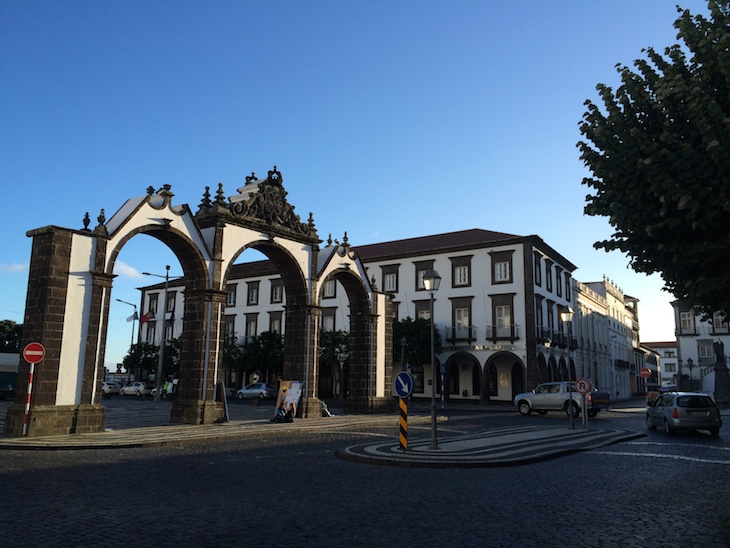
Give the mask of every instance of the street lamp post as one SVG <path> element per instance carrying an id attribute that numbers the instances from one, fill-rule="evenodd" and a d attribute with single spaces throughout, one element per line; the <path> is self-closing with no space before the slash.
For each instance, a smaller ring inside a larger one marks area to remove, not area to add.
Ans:
<path id="1" fill-rule="evenodd" d="M 134 340 L 135 326 L 135 322 L 138 318 L 137 311 L 137 305 L 120 299 L 116 299 L 117 301 L 134 307 L 134 310 L 132 322 L 132 328 L 130 344 L 130 359 L 133 350 Z M 129 382 L 131 375 L 131 369 L 132 368 L 128 367 L 128 378 L 127 382 Z"/>
<path id="2" fill-rule="evenodd" d="M 164 276 L 145 272 L 141 273 L 144 275 L 159 277 L 165 279 L 164 291 L 162 304 L 163 312 L 161 319 L 160 332 L 160 348 L 158 354 L 158 363 L 156 377 L 155 381 L 156 385 L 156 392 L 154 397 L 154 401 L 162 401 L 161 394 L 161 378 L 163 367 L 165 336 L 165 313 L 166 313 L 170 266 L 166 264 L 166 272 Z"/>
<path id="3" fill-rule="evenodd" d="M 407 340 L 405 336 L 403 336 L 400 341 L 401 349 L 401 361 L 402 371 L 406 371 L 406 365 L 404 359 L 404 354 L 407 342 Z"/>
<path id="4" fill-rule="evenodd" d="M 573 322 L 574 312 L 570 306 L 564 308 L 560 315 L 562 321 L 568 325 L 568 358 L 567 362 L 568 376 L 568 391 L 569 395 L 568 406 L 568 411 L 570 426 L 571 430 L 575 428 L 574 421 L 574 409 L 575 403 L 572 398 L 572 378 L 570 358 L 571 358 L 572 320 Z M 585 409 L 583 411 L 585 414 Z"/>
<path id="5" fill-rule="evenodd" d="M 437 367 L 435 361 L 434 324 L 434 292 L 438 290 L 440 284 L 441 278 L 436 270 L 430 269 L 423 274 L 423 284 L 425 289 L 429 292 L 430 298 L 431 349 L 432 379 L 431 419 L 431 438 L 430 449 L 434 450 L 439 448 L 437 434 L 437 416 L 436 395 L 437 373 Z"/>

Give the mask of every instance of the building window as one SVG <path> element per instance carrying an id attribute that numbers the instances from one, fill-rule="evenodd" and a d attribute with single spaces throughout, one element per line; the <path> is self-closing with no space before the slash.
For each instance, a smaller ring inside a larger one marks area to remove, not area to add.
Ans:
<path id="1" fill-rule="evenodd" d="M 534 252 L 534 281 L 535 285 L 540 286 L 542 285 L 542 256 L 538 252 Z"/>
<path id="2" fill-rule="evenodd" d="M 465 256 L 461 257 L 450 257 L 452 269 L 452 287 L 467 287 L 471 286 L 471 260 L 472 256 Z"/>
<path id="3" fill-rule="evenodd" d="M 505 283 L 510 283 L 513 281 L 512 266 L 512 259 L 513 251 L 502 251 L 500 252 L 490 252 L 492 267 L 492 283 L 496 284 Z"/>
<path id="4" fill-rule="evenodd" d="M 283 284 L 282 280 L 278 279 L 279 280 L 271 280 L 271 288 L 270 303 L 274 304 L 283 302 Z"/>
<path id="5" fill-rule="evenodd" d="M 450 340 L 473 340 L 473 327 L 471 323 L 471 309 L 472 297 L 461 297 L 459 298 L 451 298 L 452 304 L 452 327 Z"/>
<path id="6" fill-rule="evenodd" d="M 273 312 L 269 312 L 269 331 L 281 334 L 282 332 L 282 311 L 275 311 Z"/>
<path id="7" fill-rule="evenodd" d="M 552 292 L 553 288 L 553 283 L 552 270 L 553 262 L 546 259 L 545 264 L 545 273 L 546 287 L 547 291 Z"/>
<path id="8" fill-rule="evenodd" d="M 325 281 L 323 289 L 323 298 L 332 298 L 336 297 L 336 282 L 333 278 L 329 280 Z"/>
<path id="9" fill-rule="evenodd" d="M 416 290 L 425 290 L 423 282 L 423 277 L 426 271 L 433 269 L 434 260 L 428 260 L 426 261 L 419 261 L 414 263 L 416 276 L 415 282 L 416 284 Z"/>
<path id="10" fill-rule="evenodd" d="M 322 331 L 335 331 L 335 322 L 336 308 L 327 308 L 322 310 Z"/>
<path id="11" fill-rule="evenodd" d="M 388 265 L 381 267 L 382 279 L 382 283 L 383 291 L 387 292 L 394 293 L 398 291 L 398 271 L 399 265 Z"/>
<path id="12" fill-rule="evenodd" d="M 700 359 L 713 359 L 714 357 L 713 343 L 710 341 L 698 341 L 698 355 Z"/>
<path id="13" fill-rule="evenodd" d="M 694 312 L 684 311 L 680 313 L 680 325 L 682 333 L 690 333 L 694 332 Z"/>
<path id="14" fill-rule="evenodd" d="M 158 294 L 151 294 L 149 298 L 149 301 L 148 312 L 152 312 L 152 318 L 156 317 L 156 316 L 158 312 Z"/>
<path id="15" fill-rule="evenodd" d="M 565 283 L 565 297 L 568 302 L 572 301 L 571 286 L 571 277 L 569 273 L 565 271 L 564 275 Z"/>
<path id="16" fill-rule="evenodd" d="M 229 340 L 233 340 L 235 336 L 235 315 L 225 315 L 223 318 L 223 328 L 224 334 Z"/>
<path id="17" fill-rule="evenodd" d="M 254 282 L 247 282 L 247 305 L 258 305 L 259 289 L 260 282 L 256 281 Z"/>
<path id="18" fill-rule="evenodd" d="M 519 337 L 516 327 L 513 323 L 512 313 L 513 307 L 514 293 L 508 294 L 490 295 L 492 306 L 492 316 L 493 320 L 492 325 L 487 328 L 487 338 L 492 340 L 501 339 L 508 339 L 513 340 Z"/>
<path id="19" fill-rule="evenodd" d="M 174 335 L 174 324 L 166 320 L 165 325 L 165 340 L 168 341 L 172 339 Z"/>
<path id="20" fill-rule="evenodd" d="M 718 313 L 714 313 L 712 322 L 713 330 L 716 332 L 728 332 L 728 322 L 723 320 L 722 314 Z"/>
<path id="21" fill-rule="evenodd" d="M 226 306 L 230 307 L 235 306 L 236 302 L 236 292 L 237 284 L 230 284 L 226 286 L 227 297 L 226 300 Z"/>
<path id="22" fill-rule="evenodd" d="M 423 301 L 414 301 L 416 317 L 417 318 L 429 320 L 430 318 L 430 300 L 425 300 Z"/>
<path id="23" fill-rule="evenodd" d="M 495 308 L 495 318 L 498 337 L 502 337 L 509 336 L 509 329 L 511 325 L 511 305 L 497 305 Z"/>
<path id="24" fill-rule="evenodd" d="M 246 328 L 245 332 L 246 342 L 248 342 L 254 337 L 258 335 L 257 328 L 257 313 L 250 313 L 245 315 L 246 319 Z"/>
<path id="25" fill-rule="evenodd" d="M 556 294 L 559 298 L 560 297 L 562 296 L 562 268 L 561 268 L 557 266 L 555 268 L 556 290 Z"/>
<path id="26" fill-rule="evenodd" d="M 153 322 L 147 322 L 147 342 L 150 344 L 154 344 L 156 340 L 156 326 L 157 322 L 155 321 L 151 321 Z"/>
<path id="27" fill-rule="evenodd" d="M 418 393 L 424 393 L 424 386 L 425 388 L 424 379 L 424 369 L 422 365 L 414 365 L 410 370 L 413 377 L 414 383 L 413 388 L 413 392 Z"/>

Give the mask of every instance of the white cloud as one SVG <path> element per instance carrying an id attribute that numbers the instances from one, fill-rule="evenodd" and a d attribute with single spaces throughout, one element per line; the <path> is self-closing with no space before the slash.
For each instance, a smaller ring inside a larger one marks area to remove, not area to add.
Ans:
<path id="1" fill-rule="evenodd" d="M 114 271 L 115 275 L 123 276 L 135 279 L 142 279 L 143 277 L 141 273 L 135 268 L 119 260 L 115 262 Z"/>
<path id="2" fill-rule="evenodd" d="M 0 272 L 28 272 L 28 264 L 26 263 L 24 264 L 15 263 L 11 264 L 0 264 Z"/>

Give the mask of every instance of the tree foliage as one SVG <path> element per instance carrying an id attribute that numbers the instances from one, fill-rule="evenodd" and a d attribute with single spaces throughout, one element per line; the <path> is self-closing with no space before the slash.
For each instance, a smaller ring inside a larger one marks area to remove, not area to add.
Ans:
<path id="1" fill-rule="evenodd" d="M 339 330 L 335 331 L 323 330 L 320 336 L 320 356 L 321 362 L 338 368 L 348 360 L 349 356 L 349 333 Z"/>
<path id="2" fill-rule="evenodd" d="M 421 318 L 415 319 L 408 317 L 393 324 L 393 360 L 400 363 L 401 357 L 401 353 L 403 350 L 405 362 L 412 365 L 426 365 L 431 363 L 431 336 L 430 334 L 431 324 L 430 320 Z M 434 331 L 434 349 L 435 354 L 439 354 L 442 348 L 440 334 L 436 328 Z M 402 348 L 401 341 L 405 338 L 405 349 Z"/>
<path id="3" fill-rule="evenodd" d="M 284 346 L 283 339 L 278 332 L 265 331 L 258 335 L 250 337 L 246 343 L 242 345 L 242 352 L 240 360 L 242 371 L 249 373 L 258 373 L 260 377 L 267 381 L 271 381 L 281 376 L 283 372 L 284 352 Z"/>
<path id="4" fill-rule="evenodd" d="M 2 320 L 0 323 L 0 352 L 5 353 L 20 353 L 20 342 L 22 334 L 22 324 L 18 324 L 11 320 Z"/>
<path id="5" fill-rule="evenodd" d="M 678 8 L 679 16 L 674 25 L 683 44 L 666 48 L 663 55 L 651 48 L 644 50 L 647 58 L 634 61 L 635 71 L 617 64 L 621 85 L 614 91 L 603 83 L 597 86 L 604 109 L 589 101 L 580 128 L 585 140 L 578 143 L 582 160 L 593 174 L 582 182 L 594 191 L 586 197 L 585 213 L 592 216 L 605 216 L 615 230 L 610 239 L 594 243 L 596 249 L 619 250 L 627 254 L 632 268 L 639 273 L 660 273 L 668 289 L 679 299 L 697 306 L 705 312 L 719 311 L 730 312 L 730 235 L 730 74 L 730 1 L 709 1 L 710 18 Z"/>
<path id="6" fill-rule="evenodd" d="M 146 370 L 153 373 L 157 371 L 159 359 L 159 346 L 144 341 L 133 344 L 127 355 L 123 358 L 122 363 L 126 370 L 137 378 L 142 370 Z M 180 339 L 174 338 L 165 342 L 165 350 L 163 355 L 162 374 L 163 379 L 170 375 L 178 378 L 179 370 Z"/>

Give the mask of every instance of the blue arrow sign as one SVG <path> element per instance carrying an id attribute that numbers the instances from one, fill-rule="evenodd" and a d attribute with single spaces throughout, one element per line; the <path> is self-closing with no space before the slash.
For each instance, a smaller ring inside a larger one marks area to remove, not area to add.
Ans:
<path id="1" fill-rule="evenodd" d="M 414 382 L 412 375 L 406 371 L 402 371 L 397 374 L 395 381 L 395 390 L 397 395 L 401 398 L 405 398 L 411 395 L 413 390 Z"/>

